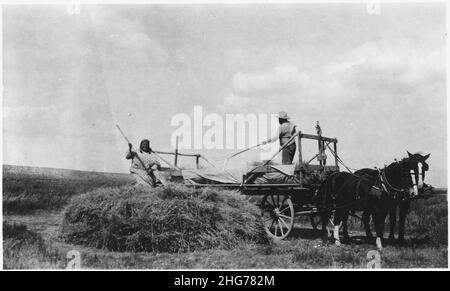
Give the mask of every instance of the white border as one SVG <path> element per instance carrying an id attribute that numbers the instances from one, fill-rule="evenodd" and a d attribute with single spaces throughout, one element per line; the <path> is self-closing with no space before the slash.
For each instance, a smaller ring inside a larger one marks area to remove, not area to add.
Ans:
<path id="1" fill-rule="evenodd" d="M 279 1 L 263 0 L 234 0 L 224 1 L 202 0 L 193 1 L 191 0 L 180 0 L 176 1 L 172 0 L 163 1 L 149 0 L 135 0 L 127 1 L 123 0 L 91 1 L 84 0 L 66 1 L 62 0 L 42 1 L 19 0 L 13 1 L 9 0 L 0 0 L 1 5 L 27 5 L 64 4 L 74 3 L 87 4 L 124 4 L 128 5 L 135 4 L 234 4 L 287 4 L 292 3 L 296 4 L 301 3 L 335 4 L 344 3 L 369 3 L 373 2 L 380 3 L 445 3 L 446 7 L 446 22 L 447 32 L 450 31 L 450 27 L 448 17 L 450 14 L 450 5 L 445 1 L 434 0 L 426 1 L 408 0 L 386 1 L 352 1 L 332 0 L 326 1 L 320 0 L 316 1 L 286 0 Z M 219 271 L 223 272 L 236 271 L 304 271 L 304 269 L 228 269 L 224 270 L 220 269 L 167 269 L 161 270 L 147 269 L 141 271 Z M 0 64 L 2 71 L 0 74 L 2 82 L 3 80 L 3 54 L 3 42 L 2 44 L 3 36 L 2 32 L 3 30 L 2 7 L 0 6 L 0 30 L 1 34 L 0 45 Z M 448 139 L 450 131 L 450 121 L 448 118 L 448 114 L 450 107 L 447 97 L 447 168 L 450 164 L 449 149 L 450 149 Z M 447 53 L 446 57 L 447 73 L 447 95 L 448 97 L 450 92 L 449 71 L 449 60 L 448 56 L 449 48 L 449 42 L 447 36 L 446 49 Z M 1 111 L 0 127 L 2 127 L 0 151 L 0 161 L 3 161 L 3 110 Z M 446 269 L 415 268 L 413 269 L 379 269 L 376 271 L 409 270 L 423 270 L 427 271 L 440 270 L 446 270 Z M 341 271 L 372 271 L 374 270 L 356 269 L 314 269 L 309 271 L 324 271 L 328 270 Z M 3 233 L 2 226 L 0 226 L 1 231 L 0 236 L 2 243 L 0 247 L 0 259 L 2 263 L 0 269 L 3 269 Z M 0 85 L 0 99 L 3 107 L 3 82 Z M 447 170 L 447 187 L 449 186 L 450 176 L 450 172 Z M 448 264 L 447 271 L 450 265 L 450 258 L 448 255 Z M 450 227 L 449 225 L 448 233 L 450 242 Z M 3 220 L 2 206 L 0 212 Z M 93 271 L 103 271 L 100 269 L 90 270 Z M 450 205 L 447 198 L 447 207 Z M 125 271 L 127 270 L 117 269 L 116 270 Z M 2 177 L 3 170 L 0 176 Z"/>

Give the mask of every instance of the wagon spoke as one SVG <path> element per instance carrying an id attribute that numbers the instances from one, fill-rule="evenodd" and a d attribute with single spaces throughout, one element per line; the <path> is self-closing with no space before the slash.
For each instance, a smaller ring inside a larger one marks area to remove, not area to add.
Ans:
<path id="1" fill-rule="evenodd" d="M 273 227 L 275 220 L 272 220 L 272 222 L 269 228 L 270 229 Z"/>
<path id="2" fill-rule="evenodd" d="M 283 213 L 290 208 L 289 205 L 287 206 L 281 210 L 278 211 L 281 213 Z"/>
<path id="3" fill-rule="evenodd" d="M 284 236 L 283 228 L 280 221 L 278 221 L 278 225 L 280 226 L 281 235 Z"/>
<path id="4" fill-rule="evenodd" d="M 285 221 L 281 218 L 278 219 L 285 225 L 285 226 L 289 231 L 289 227 Z"/>
<path id="5" fill-rule="evenodd" d="M 268 235 L 278 239 L 282 239 L 289 235 L 292 229 L 294 221 L 294 213 L 293 204 L 291 200 L 289 195 L 273 193 L 267 193 L 264 197 L 261 204 L 262 210 L 262 218 L 266 231 Z"/>
<path id="6" fill-rule="evenodd" d="M 289 219 L 289 221 L 293 220 L 291 219 L 293 218 L 285 215 L 280 214 L 279 217 L 283 217 L 284 218 Z"/>

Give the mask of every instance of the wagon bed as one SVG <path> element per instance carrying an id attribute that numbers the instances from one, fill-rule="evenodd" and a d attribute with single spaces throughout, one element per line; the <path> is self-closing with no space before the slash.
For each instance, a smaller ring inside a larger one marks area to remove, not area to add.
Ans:
<path id="1" fill-rule="evenodd" d="M 270 160 L 261 165 L 255 167 L 243 175 L 242 181 L 219 183 L 187 183 L 191 187 L 208 187 L 239 190 L 243 195 L 254 196 L 261 196 L 259 205 L 266 231 L 271 236 L 275 238 L 282 239 L 289 235 L 293 227 L 295 217 L 301 215 L 308 215 L 314 229 L 320 222 L 319 218 L 321 213 L 319 207 L 314 199 L 321 184 L 331 173 L 339 172 L 338 158 L 337 153 L 337 139 L 326 137 L 319 135 L 303 134 L 299 132 L 290 139 L 297 137 L 298 161 L 293 170 L 292 177 L 296 178 L 294 183 L 253 183 L 254 177 L 259 177 L 275 172 L 278 165 L 269 165 Z M 316 140 L 318 150 L 317 154 L 308 160 L 303 160 L 302 149 L 302 140 Z M 327 157 L 326 153 L 330 153 L 333 158 L 333 165 L 327 165 Z M 181 173 L 180 181 L 184 178 Z M 318 162 L 318 164 L 312 164 L 312 162 Z M 283 149 L 281 148 L 277 154 Z M 276 157 L 275 154 L 272 159 Z"/>

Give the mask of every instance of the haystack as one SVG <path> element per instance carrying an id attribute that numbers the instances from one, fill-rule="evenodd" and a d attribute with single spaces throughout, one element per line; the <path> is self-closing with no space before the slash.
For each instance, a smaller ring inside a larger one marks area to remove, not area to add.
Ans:
<path id="1" fill-rule="evenodd" d="M 236 192 L 209 188 L 201 189 L 196 189 L 178 185 L 172 185 L 166 188 L 155 188 L 151 189 L 138 186 L 126 186 L 115 188 L 101 188 L 74 198 L 66 208 L 61 229 L 61 235 L 65 242 L 115 251 L 129 251 L 138 252 L 142 251 L 159 252 L 182 252 L 215 248 L 232 248 L 242 243 L 251 243 L 265 244 L 269 242 L 263 226 L 258 208 Z"/>

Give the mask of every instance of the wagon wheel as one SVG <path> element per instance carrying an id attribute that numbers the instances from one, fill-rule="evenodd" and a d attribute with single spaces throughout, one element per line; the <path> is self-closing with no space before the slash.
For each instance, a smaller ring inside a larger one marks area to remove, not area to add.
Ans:
<path id="1" fill-rule="evenodd" d="M 291 200 L 288 195 L 270 194 L 266 194 L 263 199 L 261 205 L 263 222 L 267 233 L 272 237 L 279 239 L 283 239 L 288 236 L 291 231 L 293 227 L 295 213 L 293 204 Z"/>

